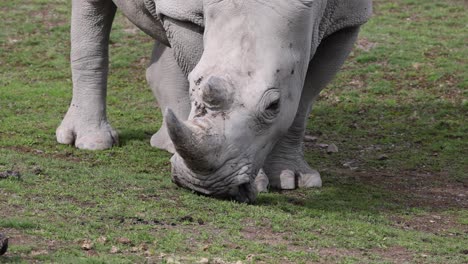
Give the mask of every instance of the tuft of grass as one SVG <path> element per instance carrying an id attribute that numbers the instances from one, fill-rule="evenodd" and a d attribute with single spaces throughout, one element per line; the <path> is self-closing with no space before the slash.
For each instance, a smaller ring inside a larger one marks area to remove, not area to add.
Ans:
<path id="1" fill-rule="evenodd" d="M 26 219 L 18 219 L 12 218 L 9 218 L 5 219 L 0 219 L 0 227 L 5 228 L 24 229 L 34 229 L 38 227 L 39 226 L 35 223 Z"/>

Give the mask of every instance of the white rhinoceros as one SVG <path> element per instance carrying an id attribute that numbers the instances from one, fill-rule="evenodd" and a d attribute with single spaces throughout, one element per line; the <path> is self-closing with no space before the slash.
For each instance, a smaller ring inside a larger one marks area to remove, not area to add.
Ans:
<path id="1" fill-rule="evenodd" d="M 151 139 L 151 145 L 172 152 L 172 177 L 178 185 L 215 197 L 228 197 L 245 202 L 252 202 L 257 195 L 256 175 L 263 167 L 272 188 L 321 187 L 321 176 L 304 161 L 302 148 L 305 126 L 313 101 L 339 69 L 350 52 L 358 34 L 359 27 L 370 18 L 372 5 L 370 0 L 115 0 L 73 0 L 72 7 L 71 52 L 71 64 L 73 80 L 73 97 L 69 110 L 56 132 L 58 143 L 73 144 L 78 148 L 95 150 L 109 148 L 117 142 L 117 134 L 108 123 L 106 116 L 106 96 L 109 34 L 117 7 L 138 27 L 156 40 L 150 65 L 147 70 L 147 79 L 162 109 L 166 109 L 162 127 Z"/>

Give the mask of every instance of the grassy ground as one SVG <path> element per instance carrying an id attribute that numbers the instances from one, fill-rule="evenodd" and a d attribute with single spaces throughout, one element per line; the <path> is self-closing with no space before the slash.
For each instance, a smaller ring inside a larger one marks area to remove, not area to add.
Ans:
<path id="1" fill-rule="evenodd" d="M 10 236 L 10 247 L 0 262 L 110 263 L 173 262 L 191 263 L 208 257 L 213 263 L 316 263 L 468 263 L 467 139 L 467 24 L 466 1 L 375 0 L 375 17 L 363 29 L 355 50 L 334 83 L 323 93 L 311 116 L 308 133 L 319 139 L 306 145 L 306 158 L 323 174 L 323 189 L 261 194 L 256 204 L 248 205 L 202 197 L 177 187 L 170 180 L 169 154 L 149 147 L 149 137 L 159 128 L 161 117 L 144 79 L 144 71 L 152 45 L 151 40 L 136 30 L 119 14 L 112 36 L 111 76 L 109 82 L 109 120 L 120 133 L 121 145 L 108 151 L 90 152 L 56 144 L 54 131 L 67 109 L 71 94 L 69 62 L 69 1 L 49 0 L 14 1 L 0 2 L 2 26 L 0 33 L 0 173 L 5 179 L 0 179 L 0 232 Z M 339 153 L 329 154 L 319 146 L 333 143 L 339 147 Z"/>

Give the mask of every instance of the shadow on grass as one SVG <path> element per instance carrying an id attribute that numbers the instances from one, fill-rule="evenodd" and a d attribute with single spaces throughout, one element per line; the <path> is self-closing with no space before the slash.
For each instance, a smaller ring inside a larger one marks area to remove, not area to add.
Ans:
<path id="1" fill-rule="evenodd" d="M 310 190 L 305 191 L 301 190 L 287 191 L 265 194 L 259 196 L 256 205 L 263 206 L 274 206 L 288 213 L 294 213 L 305 208 L 314 211 L 321 211 L 342 213 L 379 214 L 383 212 L 396 213 L 402 213 L 415 210 L 423 210 L 431 212 L 436 212 L 450 210 L 457 210 L 468 207 L 465 201 L 461 198 L 460 194 L 465 192 L 462 184 L 445 185 L 444 187 L 432 186 L 430 181 L 425 185 L 401 179 L 401 184 L 399 179 L 391 179 L 398 182 L 397 184 L 384 179 L 376 173 L 373 180 L 366 179 L 356 176 L 347 177 L 332 175 L 328 175 L 322 189 Z M 414 179 L 414 181 L 421 181 L 421 179 Z"/>
<path id="2" fill-rule="evenodd" d="M 123 130 L 119 130 L 119 142 L 121 146 L 123 146 L 128 145 L 130 142 L 135 141 L 141 141 L 147 143 L 151 142 L 150 141 L 151 137 L 157 131 L 138 130 L 127 129 Z"/>
<path id="3" fill-rule="evenodd" d="M 311 192 L 307 192 L 299 190 L 278 192 L 259 196 L 256 205 L 263 206 L 276 207 L 287 213 L 294 213 L 306 208 L 313 211 L 323 211 L 341 213 L 360 213 L 365 212 L 369 214 L 378 214 L 384 210 L 397 211 L 403 209 L 399 206 L 389 201 L 393 200 L 391 193 L 381 191 L 372 187 L 360 184 L 348 184 L 337 183 L 330 184 L 322 189 Z"/>

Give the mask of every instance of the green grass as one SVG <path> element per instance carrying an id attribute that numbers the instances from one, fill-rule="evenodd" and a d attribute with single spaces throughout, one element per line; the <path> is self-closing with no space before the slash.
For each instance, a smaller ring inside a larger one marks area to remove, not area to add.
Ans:
<path id="1" fill-rule="evenodd" d="M 134 33 L 129 23 L 119 13 L 111 38 L 111 72 L 109 81 L 108 112 L 110 121 L 119 132 L 121 145 L 110 150 L 95 152 L 79 150 L 55 143 L 55 130 L 66 111 L 71 97 L 71 77 L 69 67 L 69 1 L 51 0 L 1 1 L 0 7 L 3 24 L 0 36 L 0 172 L 19 171 L 22 176 L 0 179 L 0 232 L 10 236 L 10 248 L 0 262 L 114 263 L 170 262 L 171 258 L 186 263 L 192 263 L 204 257 L 225 262 L 266 263 L 413 263 L 467 263 L 468 213 L 466 199 L 468 142 L 467 113 L 467 59 L 466 39 L 468 35 L 466 5 L 463 1 L 376 0 L 374 18 L 363 27 L 358 45 L 334 82 L 324 91 L 316 104 L 308 126 L 310 133 L 318 136 L 318 143 L 335 143 L 340 151 L 331 155 L 312 144 L 306 150 L 306 158 L 323 175 L 324 187 L 320 189 L 261 194 L 256 204 L 249 205 L 203 197 L 175 186 L 170 179 L 170 155 L 149 146 L 149 138 L 160 127 L 161 115 L 143 77 L 153 42 L 142 33 Z M 88 251 L 80 248 L 85 240 L 90 240 L 94 246 Z M 112 246 L 118 247 L 119 253 L 110 253 Z M 122 238 L 128 238 L 131 243 L 122 243 Z"/>

